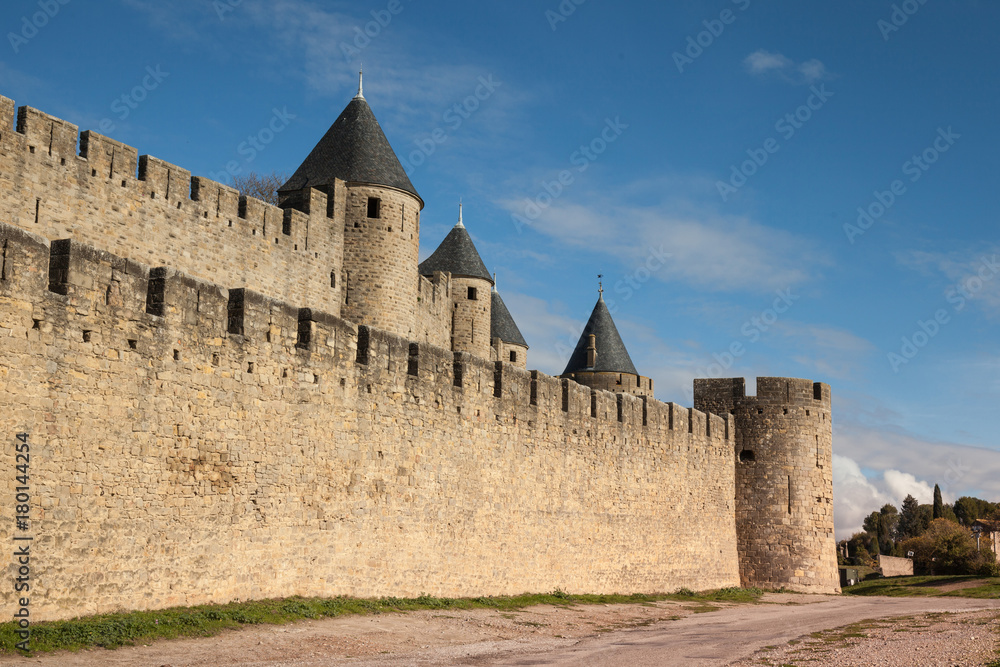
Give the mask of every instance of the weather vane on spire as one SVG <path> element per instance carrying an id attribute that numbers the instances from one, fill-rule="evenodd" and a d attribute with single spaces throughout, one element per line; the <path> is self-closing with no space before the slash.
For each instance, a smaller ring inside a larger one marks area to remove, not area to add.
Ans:
<path id="1" fill-rule="evenodd" d="M 460 198 L 459 209 L 459 219 L 457 225 L 463 227 L 464 227 L 463 220 L 463 216 L 462 209 L 463 205 L 462 202 L 462 198 Z"/>
<path id="2" fill-rule="evenodd" d="M 602 282 L 603 274 L 598 274 L 599 282 L 599 292 L 600 298 L 603 298 L 603 284 Z"/>
<path id="3" fill-rule="evenodd" d="M 363 92 L 363 62 L 359 69 L 359 85 L 358 92 L 356 96 L 358 98 L 364 99 Z"/>

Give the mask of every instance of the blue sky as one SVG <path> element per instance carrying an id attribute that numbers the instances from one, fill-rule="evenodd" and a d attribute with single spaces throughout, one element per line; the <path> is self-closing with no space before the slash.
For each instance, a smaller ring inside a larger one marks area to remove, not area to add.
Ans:
<path id="1" fill-rule="evenodd" d="M 621 333 L 640 372 L 655 378 L 658 399 L 690 405 L 694 376 L 794 376 L 829 382 L 834 392 L 836 518 L 839 537 L 848 536 L 870 510 L 912 493 L 926 503 L 936 482 L 949 500 L 968 494 L 1000 501 L 1000 444 L 996 435 L 1000 361 L 995 332 L 1000 313 L 1000 273 L 994 176 L 1000 166 L 1000 48 L 995 40 L 1000 5 L 978 0 L 934 0 L 765 3 L 760 0 L 660 3 L 577 0 L 529 2 L 469 2 L 254 0 L 8 0 L 3 19 L 7 43 L 0 48 L 0 93 L 203 175 L 222 179 L 228 170 L 292 173 L 355 93 L 359 64 L 365 63 L 365 95 L 424 200 L 421 257 L 428 255 L 456 221 L 459 197 L 465 201 L 465 221 L 529 344 L 529 367 L 558 375 L 596 299 L 599 272 Z M 278 116 L 280 132 L 260 135 Z"/>

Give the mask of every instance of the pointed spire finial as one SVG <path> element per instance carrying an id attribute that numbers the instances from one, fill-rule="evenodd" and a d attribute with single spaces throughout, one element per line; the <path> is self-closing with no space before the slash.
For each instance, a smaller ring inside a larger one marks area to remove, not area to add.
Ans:
<path id="1" fill-rule="evenodd" d="M 364 99 L 363 90 L 363 63 L 359 69 L 359 85 L 358 92 L 356 98 Z"/>
<path id="2" fill-rule="evenodd" d="M 603 300 L 603 284 L 602 282 L 603 274 L 598 274 L 599 282 L 599 300 Z"/>
<path id="3" fill-rule="evenodd" d="M 464 227 L 463 218 L 462 207 L 463 207 L 461 198 L 460 197 L 459 212 L 459 218 L 456 226 L 459 227 Z"/>
<path id="4" fill-rule="evenodd" d="M 497 290 L 497 274 L 495 270 L 493 273 L 493 285 L 492 289 L 495 293 Z"/>

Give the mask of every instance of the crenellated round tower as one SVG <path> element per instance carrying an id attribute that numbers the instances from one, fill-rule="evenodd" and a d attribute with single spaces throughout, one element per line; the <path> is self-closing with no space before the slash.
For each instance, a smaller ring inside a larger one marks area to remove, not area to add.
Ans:
<path id="1" fill-rule="evenodd" d="M 742 585 L 771 589 L 783 588 L 804 592 L 834 593 L 840 591 L 833 518 L 831 391 L 827 384 L 800 379 L 780 378 L 757 378 L 757 396 L 746 396 L 744 378 L 694 380 L 694 408 L 726 417 L 730 413 L 735 419 L 736 527 Z"/>
<path id="2" fill-rule="evenodd" d="M 360 83 L 358 92 L 306 159 L 279 191 L 281 206 L 297 208 L 302 206 L 310 187 L 326 192 L 331 219 L 343 224 L 343 263 L 339 273 L 342 317 L 356 323 L 368 325 L 405 337 L 411 337 L 415 330 L 418 284 L 413 272 L 418 262 L 420 213 L 423 203 L 390 145 L 363 95 Z M 337 282 L 335 271 L 330 283 Z"/>

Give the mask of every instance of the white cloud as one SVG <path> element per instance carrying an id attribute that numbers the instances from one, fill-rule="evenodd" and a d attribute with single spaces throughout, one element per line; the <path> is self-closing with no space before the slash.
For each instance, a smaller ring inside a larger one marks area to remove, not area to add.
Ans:
<path id="1" fill-rule="evenodd" d="M 871 477 L 866 476 L 858 462 L 852 458 L 834 453 L 833 459 L 834 507 L 836 540 L 846 539 L 862 530 L 863 522 L 866 517 L 886 504 L 891 504 L 899 509 L 907 495 L 911 495 L 921 504 L 933 503 L 933 482 L 919 479 L 913 474 L 894 469 L 888 469 Z M 944 503 L 953 503 L 956 498 L 954 494 L 942 491 Z M 835 451 L 840 443 L 835 439 Z"/>
<path id="2" fill-rule="evenodd" d="M 893 499 L 881 491 L 866 478 L 857 462 L 849 458 L 835 454 L 833 456 L 833 470 L 835 531 L 837 540 L 847 539 L 856 532 L 861 531 L 864 518 L 887 503 L 893 503 Z"/>
<path id="3" fill-rule="evenodd" d="M 219 26 L 222 22 L 217 11 L 210 2 L 194 4 L 183 0 L 119 0 L 124 7 L 144 14 L 149 24 L 170 38 L 180 42 L 198 44 L 199 48 L 213 47 L 218 48 L 210 37 L 211 28 Z M 236 8 L 232 8 L 223 0 L 222 5 L 236 15 Z"/>
<path id="4" fill-rule="evenodd" d="M 943 295 L 954 299 L 947 308 L 958 310 L 957 299 L 967 303 L 976 303 L 991 316 L 1000 316 L 1000 246 L 993 243 L 986 243 L 977 248 L 946 252 L 931 252 L 911 250 L 897 253 L 895 258 L 902 265 L 938 279 L 942 284 Z"/>
<path id="5" fill-rule="evenodd" d="M 672 256 L 655 271 L 655 277 L 664 281 L 680 281 L 702 289 L 768 292 L 791 287 L 813 279 L 816 267 L 829 263 L 825 254 L 810 242 L 787 231 L 766 226 L 745 217 L 718 213 L 711 207 L 664 197 L 656 192 L 659 187 L 671 188 L 673 184 L 660 182 L 644 182 L 616 188 L 614 195 L 604 195 L 595 191 L 576 194 L 572 200 L 558 200 L 538 213 L 531 221 L 534 230 L 554 238 L 562 244 L 584 248 L 598 248 L 636 270 L 645 263 L 653 251 L 668 253 Z M 531 199 L 502 199 L 496 203 L 513 214 L 524 216 L 531 204 Z M 645 200 L 648 204 L 628 203 Z"/>
<path id="6" fill-rule="evenodd" d="M 868 357 L 876 348 L 870 341 L 859 337 L 849 331 L 836 327 L 781 320 L 775 324 L 775 330 L 802 346 L 804 353 L 794 356 L 794 361 L 822 376 L 832 378 L 848 378 L 853 376 L 862 366 Z"/>
<path id="7" fill-rule="evenodd" d="M 5 91 L 9 91 L 13 89 L 22 90 L 28 90 L 32 92 L 42 90 L 46 88 L 46 83 L 39 78 L 13 68 L 8 63 L 0 62 L 0 84 L 4 87 Z"/>
<path id="8" fill-rule="evenodd" d="M 912 495 L 923 504 L 932 502 L 934 485 L 939 484 L 945 502 L 952 502 L 960 496 L 973 496 L 996 502 L 1000 499 L 1000 452 L 990 449 L 954 443 L 927 440 L 883 426 L 875 427 L 837 421 L 834 425 L 834 496 L 836 529 L 839 540 L 861 529 L 862 519 L 888 502 L 899 508 L 906 495 Z"/>
<path id="9" fill-rule="evenodd" d="M 234 46 L 252 38 L 254 47 L 240 56 L 253 59 L 255 72 L 263 80 L 298 81 L 313 96 L 335 100 L 330 109 L 333 118 L 357 89 L 359 68 L 363 62 L 365 71 L 364 93 L 383 126 L 406 139 L 393 144 L 401 160 L 417 148 L 411 142 L 425 138 L 438 127 L 450 136 L 460 131 L 462 139 L 435 146 L 435 161 L 452 152 L 481 156 L 484 150 L 497 144 L 500 136 L 519 131 L 520 110 L 533 93 L 500 78 L 488 65 L 477 61 L 474 53 L 443 64 L 431 60 L 422 44 L 426 36 L 414 31 L 410 14 L 421 10 L 403 2 L 403 9 L 375 31 L 368 24 L 374 22 L 370 11 L 338 2 L 333 10 L 325 3 L 302 0 L 244 0 L 232 7 L 222 2 L 226 8 L 221 17 L 209 1 L 195 8 L 188 0 L 120 0 L 126 6 L 144 14 L 151 25 L 177 41 L 196 44 L 199 50 L 211 49 L 217 59 L 231 59 Z M 443 119 L 446 112 L 475 95 L 481 84 L 480 77 L 496 85 L 487 100 L 475 100 L 479 106 L 467 119 L 463 115 L 460 130 Z M 373 36 L 364 35 L 366 27 Z M 365 40 L 357 37 L 359 29 Z"/>
<path id="10" fill-rule="evenodd" d="M 789 83 L 802 84 L 813 83 L 828 78 L 829 75 L 824 64 L 816 59 L 810 59 L 799 64 L 779 53 L 773 53 L 763 50 L 759 50 L 746 57 L 744 64 L 751 73 L 758 76 L 769 75 L 775 75 Z"/>
<path id="11" fill-rule="evenodd" d="M 514 320 L 529 346 L 528 359 L 530 367 L 552 375 L 558 375 L 563 371 L 571 353 L 581 334 L 589 313 L 578 313 L 578 317 L 570 316 L 557 312 L 559 305 L 537 297 L 512 291 L 506 291 L 501 287 L 499 291 Z"/>
<path id="12" fill-rule="evenodd" d="M 909 495 L 913 496 L 919 503 L 928 504 L 933 502 L 933 486 L 925 481 L 917 479 L 914 475 L 896 470 L 888 470 L 883 473 L 884 483 L 891 496 L 897 498 L 904 498 Z"/>
<path id="13" fill-rule="evenodd" d="M 763 50 L 759 50 L 747 56 L 744 62 L 753 74 L 760 74 L 768 71 L 785 69 L 794 65 L 788 58 L 780 54 L 771 53 Z"/>

